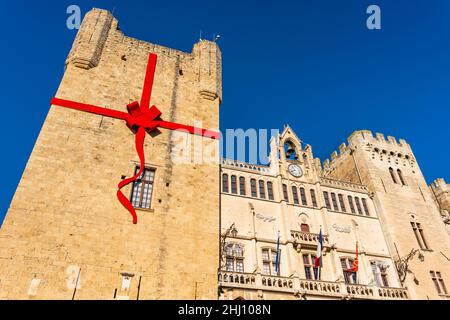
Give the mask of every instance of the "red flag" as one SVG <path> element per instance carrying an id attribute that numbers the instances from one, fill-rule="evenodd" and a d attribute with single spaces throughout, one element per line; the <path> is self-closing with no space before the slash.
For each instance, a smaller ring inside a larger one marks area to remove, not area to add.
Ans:
<path id="1" fill-rule="evenodd" d="M 358 270 L 358 242 L 356 242 L 356 257 L 353 263 L 353 266 L 352 271 L 357 272 Z"/>

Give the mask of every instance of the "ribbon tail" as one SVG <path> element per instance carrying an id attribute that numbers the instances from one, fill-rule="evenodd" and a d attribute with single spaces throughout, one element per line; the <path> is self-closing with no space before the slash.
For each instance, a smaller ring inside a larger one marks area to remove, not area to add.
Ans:
<path id="1" fill-rule="evenodd" d="M 136 181 L 141 175 L 144 169 L 145 159 L 143 147 L 145 138 L 146 132 L 145 128 L 139 127 L 137 132 L 135 135 L 135 147 L 139 157 L 140 161 L 140 168 L 137 174 L 130 178 L 126 179 L 122 181 L 118 184 L 117 198 L 125 208 L 129 211 L 132 216 L 134 225 L 137 223 L 137 215 L 135 210 L 132 204 L 128 198 L 122 193 L 121 189 L 125 186 L 132 182 Z"/>

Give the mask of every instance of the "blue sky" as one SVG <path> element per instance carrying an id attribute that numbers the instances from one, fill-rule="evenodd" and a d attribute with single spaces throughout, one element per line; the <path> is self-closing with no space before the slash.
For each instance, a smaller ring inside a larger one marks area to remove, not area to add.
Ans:
<path id="1" fill-rule="evenodd" d="M 366 129 L 405 139 L 411 144 L 427 181 L 440 177 L 450 180 L 447 164 L 449 155 L 450 47 L 450 2 L 443 0 L 394 1 L 364 0 L 229 1 L 33 1 L 16 0 L 0 3 L 0 26 L 3 31 L 1 57 L 2 61 L 1 92 L 3 99 L 3 120 L 0 129 L 0 138 L 4 153 L 0 160 L 3 170 L 0 203 L 0 221 L 6 212 L 48 110 L 49 100 L 56 91 L 62 75 L 64 62 L 76 33 L 66 28 L 66 8 L 72 4 L 79 5 L 83 14 L 93 7 L 114 9 L 124 34 L 147 41 L 190 52 L 202 29 L 204 38 L 212 39 L 214 33 L 222 35 L 219 41 L 223 56 L 223 79 L 224 97 L 221 109 L 221 128 L 281 128 L 288 122 L 303 141 L 312 145 L 315 156 L 325 159 L 355 130 Z M 366 8 L 371 4 L 380 5 L 382 17 L 382 30 L 366 29 Z"/>

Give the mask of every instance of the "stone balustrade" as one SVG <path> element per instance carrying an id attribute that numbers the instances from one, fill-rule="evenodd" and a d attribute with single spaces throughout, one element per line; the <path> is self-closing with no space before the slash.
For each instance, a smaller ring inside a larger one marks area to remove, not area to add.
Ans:
<path id="1" fill-rule="evenodd" d="M 296 248 L 299 244 L 302 248 L 303 247 L 307 246 L 316 247 L 318 242 L 319 234 L 314 233 L 306 232 L 291 230 L 291 236 L 294 242 L 294 245 Z M 324 246 L 328 246 L 329 244 L 329 239 L 328 235 L 323 235 L 323 242 Z"/>
<path id="2" fill-rule="evenodd" d="M 340 297 L 342 292 L 341 283 L 323 281 L 311 280 L 300 280 L 299 282 L 300 292 L 308 294 L 318 295 L 333 296 Z"/>
<path id="3" fill-rule="evenodd" d="M 292 294 L 296 296 L 319 296 L 330 299 L 363 299 L 378 300 L 401 299 L 409 299 L 407 290 L 403 288 L 397 288 L 383 287 L 355 284 L 348 284 L 340 282 L 334 282 L 314 280 L 300 279 L 297 277 L 288 277 L 265 275 L 258 273 L 243 273 L 223 271 L 218 274 L 219 286 L 226 288 L 239 288 L 244 289 L 272 291 Z"/>
<path id="4" fill-rule="evenodd" d="M 286 289 L 293 289 L 293 279 L 291 278 L 276 276 L 267 276 L 263 275 L 262 278 L 262 285 L 266 287 L 270 287 Z"/>

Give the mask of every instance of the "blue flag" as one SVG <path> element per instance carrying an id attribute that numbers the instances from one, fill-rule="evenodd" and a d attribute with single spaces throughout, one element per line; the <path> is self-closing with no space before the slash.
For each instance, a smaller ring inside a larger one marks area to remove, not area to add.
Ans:
<path id="1" fill-rule="evenodd" d="M 279 275 L 279 254 L 280 248 L 279 250 L 280 242 L 280 232 L 278 231 L 277 245 L 276 254 L 276 261 L 275 270 L 277 275 Z"/>

